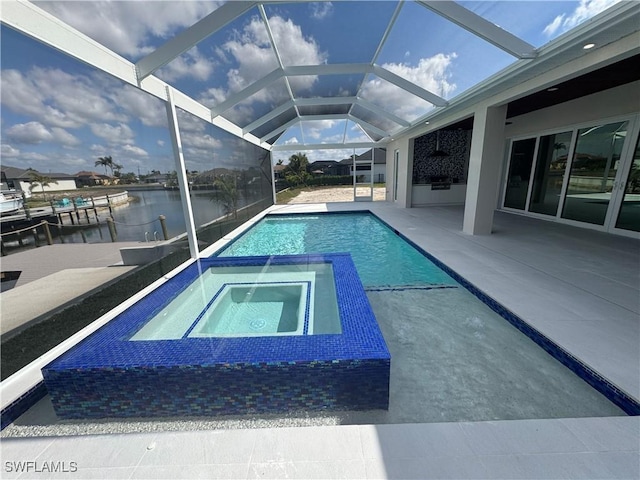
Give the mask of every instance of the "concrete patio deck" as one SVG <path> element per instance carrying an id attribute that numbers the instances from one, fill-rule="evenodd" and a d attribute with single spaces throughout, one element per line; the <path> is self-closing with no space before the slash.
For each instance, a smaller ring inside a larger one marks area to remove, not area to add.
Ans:
<path id="1" fill-rule="evenodd" d="M 139 241 L 96 244 L 56 244 L 28 250 L 4 257 L 0 260 L 3 271 L 20 271 L 21 273 L 15 287 L 2 293 L 0 297 L 2 303 L 0 332 L 3 336 L 15 334 L 47 313 L 62 308 L 71 301 L 78 298 L 132 270 L 134 266 L 123 266 L 119 248 L 139 245 Z"/>
<path id="2" fill-rule="evenodd" d="M 462 423 L 341 426 L 232 430 L 211 430 L 61 437 L 1 438 L 3 478 L 56 478 L 76 475 L 80 478 L 602 478 L 640 479 L 640 417 L 601 417 Z M 368 209 L 560 345 L 636 399 L 640 398 L 640 243 L 633 239 L 497 212 L 492 236 L 469 236 L 462 233 L 462 207 L 397 208 L 388 203 L 358 203 L 274 206 L 271 211 L 292 212 Z M 74 473 L 49 473 L 42 470 L 55 465 L 69 469 L 73 461 Z"/>

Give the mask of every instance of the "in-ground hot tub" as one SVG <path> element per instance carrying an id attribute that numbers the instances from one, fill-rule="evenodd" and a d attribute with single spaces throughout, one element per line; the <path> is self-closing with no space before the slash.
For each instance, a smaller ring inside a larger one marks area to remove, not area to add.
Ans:
<path id="1" fill-rule="evenodd" d="M 205 259 L 193 264 L 131 307 L 72 349 L 43 368 L 44 380 L 56 412 L 61 418 L 85 418 L 277 413 L 305 410 L 364 410 L 388 408 L 390 356 L 349 253 L 265 257 L 234 257 Z"/>
<path id="2" fill-rule="evenodd" d="M 131 340 L 165 340 L 194 337 L 228 337 L 302 335 L 317 333 L 341 333 L 340 322 L 331 263 L 277 265 L 270 263 L 266 265 L 211 265 L 199 275 L 197 279 L 156 314 L 133 336 Z M 316 287 L 321 299 L 316 316 L 315 303 Z M 319 323 L 314 326 L 314 319 L 317 315 Z"/>

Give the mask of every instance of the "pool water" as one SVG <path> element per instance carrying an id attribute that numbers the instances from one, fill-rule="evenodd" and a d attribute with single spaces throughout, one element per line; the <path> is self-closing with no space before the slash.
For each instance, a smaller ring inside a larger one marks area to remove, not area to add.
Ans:
<path id="1" fill-rule="evenodd" d="M 131 341 L 170 340 L 185 338 L 271 336 L 324 334 L 341 332 L 332 268 L 330 264 L 309 263 L 307 264 L 255 266 L 218 266 L 207 268 L 169 302 L 161 308 L 131 337 Z"/>
<path id="2" fill-rule="evenodd" d="M 343 213 L 311 215 L 269 215 L 220 252 L 217 256 L 242 256 L 342 252 L 350 252 L 392 356 L 391 368 L 389 410 L 369 413 L 355 412 L 340 414 L 339 423 L 387 423 L 469 421 L 625 415 L 624 411 L 545 351 L 371 213 Z"/>
<path id="3" fill-rule="evenodd" d="M 456 281 L 439 268 L 374 216 L 370 214 L 349 213 L 329 215 L 281 215 L 267 216 L 248 232 L 217 255 L 222 257 L 237 256 L 286 255 L 292 254 L 350 252 L 362 282 L 366 287 L 374 287 L 408 285 L 458 285 Z"/>

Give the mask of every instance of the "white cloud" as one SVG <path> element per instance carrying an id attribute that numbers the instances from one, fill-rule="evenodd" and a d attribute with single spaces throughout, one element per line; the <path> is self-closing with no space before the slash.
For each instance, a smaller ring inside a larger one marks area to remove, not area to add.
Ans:
<path id="1" fill-rule="evenodd" d="M 316 19 L 321 20 L 325 18 L 333 13 L 333 6 L 332 2 L 313 2 L 309 4 L 309 8 L 311 12 L 311 16 Z"/>
<path id="2" fill-rule="evenodd" d="M 174 82 L 179 79 L 184 78 L 193 78 L 200 81 L 205 81 L 209 79 L 214 70 L 214 63 L 210 60 L 201 54 L 197 47 L 193 48 L 176 58 L 161 69 L 156 72 L 157 76 L 167 82 Z"/>
<path id="3" fill-rule="evenodd" d="M 184 145 L 190 148 L 195 149 L 211 152 L 215 149 L 222 147 L 222 143 L 220 140 L 213 137 L 207 134 L 203 135 L 186 134 L 182 136 L 182 140 Z"/>
<path id="4" fill-rule="evenodd" d="M 333 128 L 339 121 L 335 120 L 320 120 L 316 121 L 309 121 L 303 122 L 303 132 L 305 136 L 307 141 L 310 139 L 314 140 L 318 140 L 326 135 L 325 132 Z M 342 135 L 340 135 L 340 136 L 342 140 Z"/>
<path id="5" fill-rule="evenodd" d="M 213 87 L 200 94 L 202 103 L 211 107 L 223 101 L 231 95 L 258 81 L 278 67 L 265 26 L 260 18 L 255 17 L 240 31 L 234 32 L 234 37 L 222 46 L 223 54 L 234 60 L 237 65 L 227 71 L 227 87 Z M 269 24 L 282 61 L 284 65 L 310 65 L 326 63 L 327 55 L 321 51 L 313 38 L 304 36 L 301 27 L 277 15 L 269 18 Z M 279 105 L 289 96 L 284 82 L 276 82 L 241 102 L 242 109 L 238 107 L 225 115 L 232 121 L 241 124 L 246 123 L 253 114 L 253 109 L 249 106 L 255 102 L 261 102 Z M 300 76 L 289 79 L 293 90 L 302 90 L 310 88 L 317 80 L 317 76 Z"/>
<path id="6" fill-rule="evenodd" d="M 64 127 L 78 126 L 78 122 L 68 118 L 68 116 L 60 110 L 46 103 L 46 99 L 44 94 L 34 83 L 28 76 L 23 76 L 18 70 L 2 70 L 0 77 L 0 90 L 2 94 L 0 98 L 3 106 L 17 113 L 29 116 L 39 120 L 45 121 L 49 124 Z"/>
<path id="7" fill-rule="evenodd" d="M 122 147 L 123 152 L 137 156 L 142 157 L 147 157 L 149 156 L 148 152 L 141 148 L 134 145 L 131 145 L 127 144 Z"/>
<path id="8" fill-rule="evenodd" d="M 53 140 L 53 135 L 45 126 L 38 122 L 29 122 L 24 124 L 17 124 L 7 129 L 6 134 L 9 139 L 18 143 L 27 144 L 38 144 L 44 142 Z"/>
<path id="9" fill-rule="evenodd" d="M 95 78 L 83 75 L 72 75 L 58 69 L 34 67 L 24 74 L 16 70 L 3 70 L 0 78 L 2 95 L 1 100 L 4 106 L 17 113 L 30 116 L 45 126 L 65 128 L 79 128 L 92 121 L 126 121 L 127 117 L 118 111 L 117 105 L 108 98 L 108 94 L 96 86 L 96 78 L 103 77 L 96 74 Z M 119 83 L 111 83 L 112 88 Z"/>
<path id="10" fill-rule="evenodd" d="M 8 144 L 1 144 L 0 147 L 0 156 L 3 158 L 15 158 L 19 156 L 20 154 L 20 150 L 15 148 Z"/>
<path id="11" fill-rule="evenodd" d="M 167 127 L 167 115 L 164 103 L 160 100 L 147 93 L 128 85 L 122 85 L 122 88 L 115 89 L 109 95 L 113 102 L 121 107 L 125 112 L 134 117 L 140 119 L 144 126 L 159 127 Z"/>
<path id="12" fill-rule="evenodd" d="M 316 42 L 312 37 L 305 37 L 300 26 L 295 24 L 290 20 L 285 20 L 281 17 L 276 16 L 269 18 L 269 23 L 279 52 L 284 65 L 312 65 L 325 63 L 327 59 L 327 54 L 320 51 L 319 47 Z"/>
<path id="13" fill-rule="evenodd" d="M 33 152 L 23 152 L 20 156 L 21 161 L 38 162 L 46 162 L 46 167 L 40 169 L 36 168 L 38 170 L 49 170 L 49 166 L 51 162 L 51 157 L 39 153 Z"/>
<path id="14" fill-rule="evenodd" d="M 107 149 L 104 145 L 96 144 L 92 144 L 89 149 L 91 151 L 95 153 L 99 156 L 103 156 L 104 153 L 106 153 Z"/>
<path id="15" fill-rule="evenodd" d="M 347 133 L 347 140 L 351 142 L 370 142 L 372 139 L 364 132 L 360 126 L 354 123 L 352 127 L 348 130 L 352 133 Z"/>
<path id="16" fill-rule="evenodd" d="M 102 1 L 87 2 L 63 1 L 38 1 L 37 5 L 73 26 L 85 34 L 124 56 L 136 59 L 152 51 L 152 44 L 158 44 L 160 39 L 165 39 L 178 30 L 191 25 L 214 10 L 222 2 L 200 1 Z"/>
<path id="17" fill-rule="evenodd" d="M 544 28 L 543 33 L 549 37 L 553 36 L 561 27 L 563 22 L 565 18 L 565 14 L 561 14 L 557 16 L 556 16 L 554 20 Z"/>
<path id="18" fill-rule="evenodd" d="M 438 54 L 429 58 L 422 58 L 416 67 L 406 64 L 386 63 L 382 67 L 412 82 L 428 91 L 444 98 L 449 98 L 456 89 L 456 85 L 449 82 L 451 62 L 456 58 L 456 54 Z M 384 81 L 377 77 L 371 77 L 363 87 L 362 96 L 401 117 L 410 120 L 417 118 L 431 108 L 430 104 L 405 90 L 391 83 Z"/>
<path id="19" fill-rule="evenodd" d="M 454 53 L 449 55 L 439 54 L 429 58 L 421 58 L 416 67 L 411 67 L 406 64 L 398 64 L 390 63 L 382 65 L 386 69 L 410 81 L 435 94 L 446 98 L 455 90 L 456 85 L 448 82 L 449 74 L 447 70 L 457 55 Z"/>
<path id="20" fill-rule="evenodd" d="M 88 163 L 86 159 L 82 157 L 76 155 L 68 154 L 69 155 L 56 156 L 55 161 L 56 169 L 58 165 L 63 165 L 67 167 L 67 170 L 78 171 L 87 168 Z M 91 161 L 91 166 L 95 165 Z"/>
<path id="21" fill-rule="evenodd" d="M 284 142 L 285 145 L 296 144 L 302 143 L 296 138 L 298 137 L 292 137 Z"/>
<path id="22" fill-rule="evenodd" d="M 177 109 L 178 122 L 180 131 L 183 137 L 186 133 L 203 133 L 206 131 L 207 125 L 204 121 L 180 109 Z"/>
<path id="23" fill-rule="evenodd" d="M 55 142 L 65 146 L 77 146 L 81 144 L 81 141 L 76 137 L 70 133 L 63 129 L 58 127 L 53 127 L 51 130 L 52 135 Z"/>
<path id="24" fill-rule="evenodd" d="M 157 140 L 157 142 L 156 142 L 158 146 L 163 147 L 165 144 L 166 143 L 162 140 Z"/>
<path id="25" fill-rule="evenodd" d="M 211 108 L 220 103 L 224 101 L 228 97 L 227 91 L 223 88 L 210 88 L 200 93 L 199 101 L 207 107 Z"/>
<path id="26" fill-rule="evenodd" d="M 233 92 L 239 91 L 258 80 L 279 66 L 272 50 L 266 29 L 261 19 L 257 17 L 244 27 L 243 32 L 236 32 L 235 37 L 224 44 L 223 49 L 233 56 L 239 67 L 230 69 L 227 73 L 228 91 Z"/>
<path id="27" fill-rule="evenodd" d="M 621 0 L 580 0 L 579 4 L 573 12 L 569 14 L 562 14 L 555 17 L 553 21 L 544 28 L 543 33 L 549 37 L 567 31 L 601 12 L 620 1 Z"/>
<path id="28" fill-rule="evenodd" d="M 134 132 L 129 126 L 123 123 L 114 126 L 106 123 L 101 123 L 99 124 L 91 124 L 90 127 L 93 134 L 105 140 L 111 144 L 130 144 L 133 142 Z"/>

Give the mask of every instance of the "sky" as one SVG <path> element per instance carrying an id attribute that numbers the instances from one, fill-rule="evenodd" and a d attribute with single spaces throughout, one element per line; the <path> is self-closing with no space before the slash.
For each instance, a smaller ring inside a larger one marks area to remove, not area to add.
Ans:
<path id="1" fill-rule="evenodd" d="M 107 154 L 127 172 L 171 171 L 175 169 L 164 104 L 154 97 L 3 26 L 0 30 L 1 45 L 0 102 L 1 164 L 47 172 L 75 173 L 81 170 L 99 170 L 94 161 Z M 398 3 L 389 1 L 346 1 L 265 5 L 265 14 L 283 65 L 374 63 L 448 100 L 514 62 L 515 58 L 413 2 L 405 2 L 391 31 L 379 52 L 377 48 Z M 277 58 L 261 15 L 255 7 L 156 72 L 158 77 L 211 108 L 278 68 Z M 178 33 L 218 8 L 223 2 L 209 1 L 46 1 L 34 3 L 134 63 Z M 289 88 L 296 98 L 359 96 L 398 117 L 411 122 L 434 108 L 431 104 L 374 75 L 345 75 L 337 76 L 302 76 L 276 82 L 221 114 L 242 128 L 290 99 Z M 617 0 L 579 0 L 575 1 L 460 1 L 459 3 L 538 48 L 611 5 Z M 205 170 L 214 154 L 219 160 L 233 141 L 202 121 L 180 114 L 180 124 L 188 170 Z M 275 144 L 327 143 L 349 141 L 371 141 L 365 130 L 350 120 L 322 120 L 295 125 L 281 135 Z M 304 149 L 310 161 L 347 158 L 354 149 L 322 150 Z M 274 161 L 288 158 L 293 152 L 275 152 Z M 392 121 L 382 121 L 379 128 L 400 127 Z M 265 125 L 258 134 L 267 135 L 276 125 Z M 381 122 L 374 115 L 368 122 Z"/>

